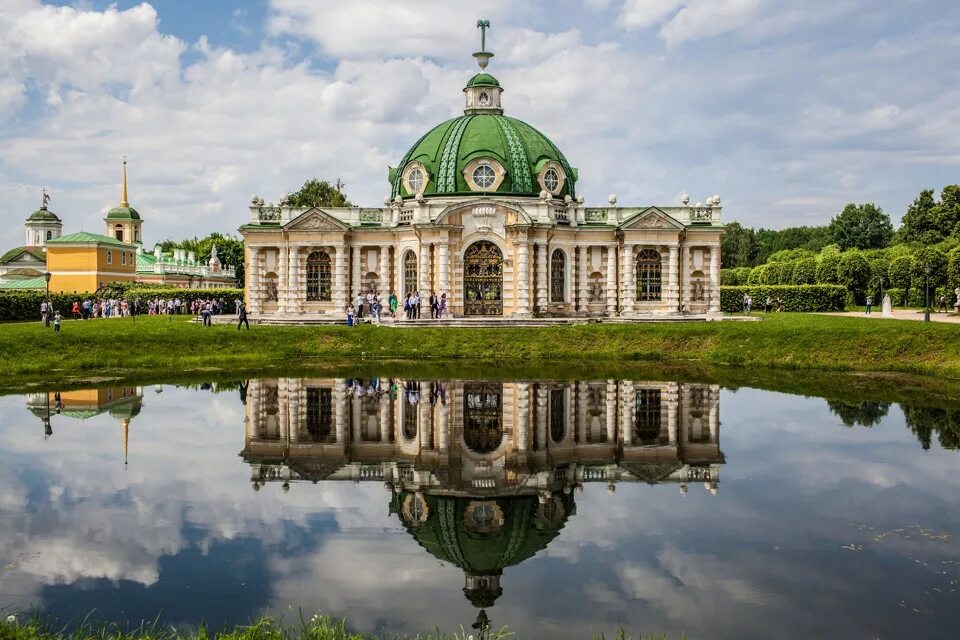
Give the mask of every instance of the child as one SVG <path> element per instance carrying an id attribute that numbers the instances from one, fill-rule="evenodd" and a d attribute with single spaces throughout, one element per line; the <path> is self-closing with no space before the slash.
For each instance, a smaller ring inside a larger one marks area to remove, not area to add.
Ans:
<path id="1" fill-rule="evenodd" d="M 348 306 L 347 313 L 347 327 L 354 327 L 354 310 L 352 306 Z"/>
<path id="2" fill-rule="evenodd" d="M 62 318 L 60 312 L 56 311 L 53 319 L 54 321 L 54 329 L 57 334 L 60 330 L 61 320 Z"/>

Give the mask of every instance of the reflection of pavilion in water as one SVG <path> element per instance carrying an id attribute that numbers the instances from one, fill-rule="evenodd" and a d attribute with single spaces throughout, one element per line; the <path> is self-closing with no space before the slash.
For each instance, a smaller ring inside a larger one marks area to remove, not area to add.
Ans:
<path id="1" fill-rule="evenodd" d="M 84 420 L 106 413 L 118 420 L 120 424 L 124 450 L 124 457 L 126 461 L 129 441 L 129 429 L 131 420 L 140 413 L 143 403 L 143 388 L 138 386 L 114 386 L 95 389 L 85 389 L 27 394 L 27 408 L 43 422 L 45 436 L 53 435 L 52 419 L 56 416 Z"/>
<path id="2" fill-rule="evenodd" d="M 250 382 L 247 392 L 246 442 L 242 455 L 250 465 L 254 490 L 268 482 L 279 482 L 286 491 L 295 482 L 329 480 L 381 481 L 392 491 L 391 510 L 424 548 L 436 557 L 459 566 L 466 574 L 465 594 L 476 607 L 489 607 L 500 594 L 501 570 L 531 557 L 555 537 L 574 510 L 573 490 L 588 482 L 604 482 L 612 492 L 617 482 L 677 483 L 685 494 L 688 482 L 701 482 L 712 494 L 718 491 L 718 471 L 725 459 L 719 448 L 719 386 L 677 383 L 620 381 L 561 383 L 438 382 L 372 380 L 365 384 L 341 379 L 281 379 Z M 486 626 L 485 612 L 477 623 Z"/>

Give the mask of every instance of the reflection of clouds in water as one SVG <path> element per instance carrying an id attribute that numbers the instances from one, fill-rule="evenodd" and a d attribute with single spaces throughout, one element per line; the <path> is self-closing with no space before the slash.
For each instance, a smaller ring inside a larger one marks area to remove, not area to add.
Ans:
<path id="1" fill-rule="evenodd" d="M 635 631 L 684 629 L 697 636 L 769 637 L 771 628 L 818 635 L 813 619 L 832 621 L 854 633 L 875 614 L 873 604 L 896 606 L 897 595 L 877 592 L 875 586 L 895 579 L 902 590 L 944 582 L 930 568 L 946 557 L 960 557 L 958 541 L 890 536 L 875 542 L 877 533 L 913 523 L 956 531 L 957 523 L 950 501 L 957 487 L 957 453 L 937 450 L 923 452 L 896 409 L 872 429 L 841 427 L 822 401 L 743 389 L 721 399 L 721 447 L 727 455 L 718 496 L 711 496 L 697 483 L 682 498 L 676 485 L 621 484 L 612 496 L 602 484 L 588 484 L 576 498 L 577 512 L 544 552 L 503 574 L 504 593 L 490 613 L 495 622 L 559 637 L 586 635 L 622 622 Z M 270 605 L 347 614 L 363 630 L 386 624 L 401 632 L 417 632 L 436 624 L 451 629 L 469 625 L 476 613 L 463 596 L 463 571 L 431 558 L 387 511 L 391 495 L 379 482 L 294 483 L 286 494 L 276 482 L 252 492 L 248 467 L 237 455 L 243 446 L 245 412 L 236 394 L 212 394 L 166 387 L 163 395 L 146 394 L 142 413 L 132 421 L 130 465 L 124 468 L 119 424 L 105 414 L 82 422 L 55 417 L 55 436 L 44 442 L 38 420 L 26 411 L 20 399 L 0 398 L 0 510 L 0 558 L 3 563 L 18 562 L 1 576 L 0 607 L 12 600 L 24 606 L 38 602 L 42 585 L 83 585 L 83 577 L 128 580 L 148 587 L 160 581 L 160 559 L 194 547 L 205 553 L 218 541 L 252 537 L 265 549 Z M 847 543 L 864 545 L 866 553 L 841 550 Z M 319 516 L 336 523 L 332 531 L 318 525 Z M 891 572 L 892 561 L 911 565 Z M 32 511 L 21 515 L 29 497 Z M 905 626 L 889 626 L 894 635 Z"/>

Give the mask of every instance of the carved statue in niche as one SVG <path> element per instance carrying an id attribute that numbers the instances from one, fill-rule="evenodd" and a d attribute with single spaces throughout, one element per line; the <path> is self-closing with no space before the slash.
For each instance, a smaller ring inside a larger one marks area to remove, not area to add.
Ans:
<path id="1" fill-rule="evenodd" d="M 278 283 L 276 277 L 267 277 L 264 282 L 264 293 L 266 302 L 278 302 Z"/>
<path id="2" fill-rule="evenodd" d="M 595 272 L 589 276 L 589 294 L 588 301 L 591 303 L 596 303 L 603 302 L 604 298 L 604 294 L 603 277 L 601 273 Z"/>

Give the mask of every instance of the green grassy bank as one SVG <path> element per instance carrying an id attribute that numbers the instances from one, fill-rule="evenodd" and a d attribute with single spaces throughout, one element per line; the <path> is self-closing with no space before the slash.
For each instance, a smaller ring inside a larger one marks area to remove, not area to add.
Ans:
<path id="1" fill-rule="evenodd" d="M 65 321 L 59 335 L 37 323 L 0 324 L 0 389 L 36 382 L 50 384 L 141 377 L 163 378 L 274 370 L 330 368 L 336 366 L 384 367 L 389 364 L 442 369 L 450 375 L 473 369 L 523 370 L 573 376 L 602 375 L 609 377 L 639 365 L 693 371 L 710 368 L 735 368 L 748 371 L 841 371 L 931 375 L 960 381 L 960 326 L 934 323 L 886 321 L 798 314 L 778 314 L 756 322 L 665 323 L 634 325 L 597 324 L 543 328 L 503 328 L 491 329 L 355 327 L 255 327 L 238 333 L 233 326 L 204 327 L 186 322 L 186 318 L 142 317 L 137 319 Z"/>
<path id="2" fill-rule="evenodd" d="M 346 620 L 337 620 L 321 616 L 303 620 L 297 626 L 286 626 L 272 618 L 266 617 L 250 625 L 239 626 L 218 632 L 208 632 L 205 628 L 179 631 L 174 628 L 162 628 L 155 625 L 146 625 L 134 630 L 124 630 L 112 627 L 93 628 L 81 625 L 79 629 L 72 631 L 56 630 L 35 619 L 21 624 L 15 621 L 0 620 L 0 640 L 250 640 L 398 640 L 402 639 L 431 640 L 470 640 L 481 637 L 476 630 L 469 629 L 446 633 L 436 630 L 412 636 L 395 635 L 385 630 L 372 635 L 351 632 Z M 610 638 L 620 640 L 669 640 L 668 634 L 646 634 L 634 636 L 621 630 Z M 487 640 L 504 640 L 516 636 L 506 628 L 489 630 Z M 597 634 L 592 638 L 599 639 L 605 638 L 604 634 Z"/>

